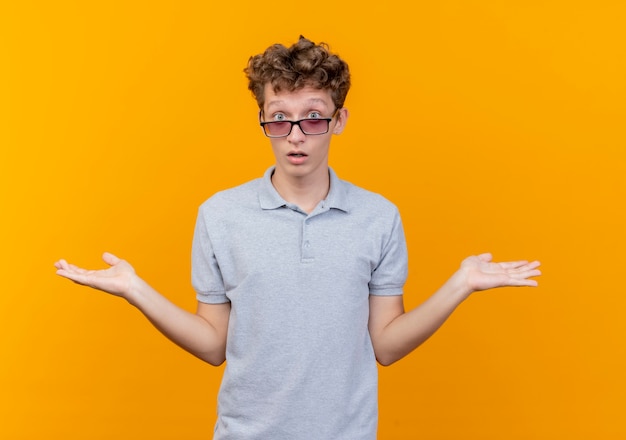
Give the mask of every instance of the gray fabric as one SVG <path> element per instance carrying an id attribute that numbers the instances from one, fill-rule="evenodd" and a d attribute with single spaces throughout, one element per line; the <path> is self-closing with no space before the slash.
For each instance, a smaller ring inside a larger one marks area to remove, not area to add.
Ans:
<path id="1" fill-rule="evenodd" d="M 339 179 L 330 168 L 331 185 L 329 195 L 309 215 L 284 201 L 271 185 L 271 167 L 263 177 L 214 195 L 200 207 L 192 250 L 192 281 L 199 301 L 206 303 L 231 303 L 225 370 L 218 400 L 218 417 L 214 440 L 260 439 L 371 440 L 376 439 L 377 419 L 377 367 L 368 331 L 369 295 L 401 295 L 407 272 L 407 253 L 401 221 L 396 207 L 381 196 L 364 190 Z"/>

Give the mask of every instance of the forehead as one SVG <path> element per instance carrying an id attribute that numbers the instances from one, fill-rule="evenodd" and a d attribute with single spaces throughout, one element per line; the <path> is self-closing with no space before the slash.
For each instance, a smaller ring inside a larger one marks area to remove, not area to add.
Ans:
<path id="1" fill-rule="evenodd" d="M 264 108 L 266 111 L 277 110 L 293 111 L 305 109 L 308 107 L 313 107 L 330 110 L 334 109 L 331 93 L 328 89 L 319 89 L 308 86 L 294 91 L 283 90 L 276 92 L 270 84 L 265 84 L 265 101 Z"/>

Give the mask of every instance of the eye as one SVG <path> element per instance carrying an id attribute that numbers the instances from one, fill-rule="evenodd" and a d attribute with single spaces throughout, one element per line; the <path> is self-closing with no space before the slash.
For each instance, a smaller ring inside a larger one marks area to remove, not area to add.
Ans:
<path id="1" fill-rule="evenodd" d="M 307 118 L 312 119 L 320 118 L 321 116 L 322 115 L 318 112 L 316 111 L 312 111 L 308 114 Z"/>
<path id="2" fill-rule="evenodd" d="M 281 113 L 277 113 L 273 115 L 273 119 L 276 121 L 285 121 L 286 119 L 285 115 Z"/>

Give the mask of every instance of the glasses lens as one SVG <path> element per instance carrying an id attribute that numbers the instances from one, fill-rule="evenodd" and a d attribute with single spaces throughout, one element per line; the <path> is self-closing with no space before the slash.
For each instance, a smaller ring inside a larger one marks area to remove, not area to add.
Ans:
<path id="1" fill-rule="evenodd" d="M 291 122 L 286 122 L 278 121 L 276 122 L 272 122 L 268 123 L 264 126 L 266 133 L 270 136 L 284 136 L 288 134 L 291 128 Z"/>
<path id="2" fill-rule="evenodd" d="M 328 121 L 324 119 L 305 119 L 300 122 L 300 126 L 305 134 L 322 134 L 327 132 L 328 128 Z"/>

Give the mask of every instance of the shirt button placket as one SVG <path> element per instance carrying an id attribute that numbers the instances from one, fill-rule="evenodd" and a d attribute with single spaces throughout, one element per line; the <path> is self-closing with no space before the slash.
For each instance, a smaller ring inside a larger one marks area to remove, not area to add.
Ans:
<path id="1" fill-rule="evenodd" d="M 303 221 L 302 238 L 302 244 L 301 249 L 302 261 L 310 261 L 314 259 L 309 233 L 309 228 L 310 228 L 308 219 Z"/>

